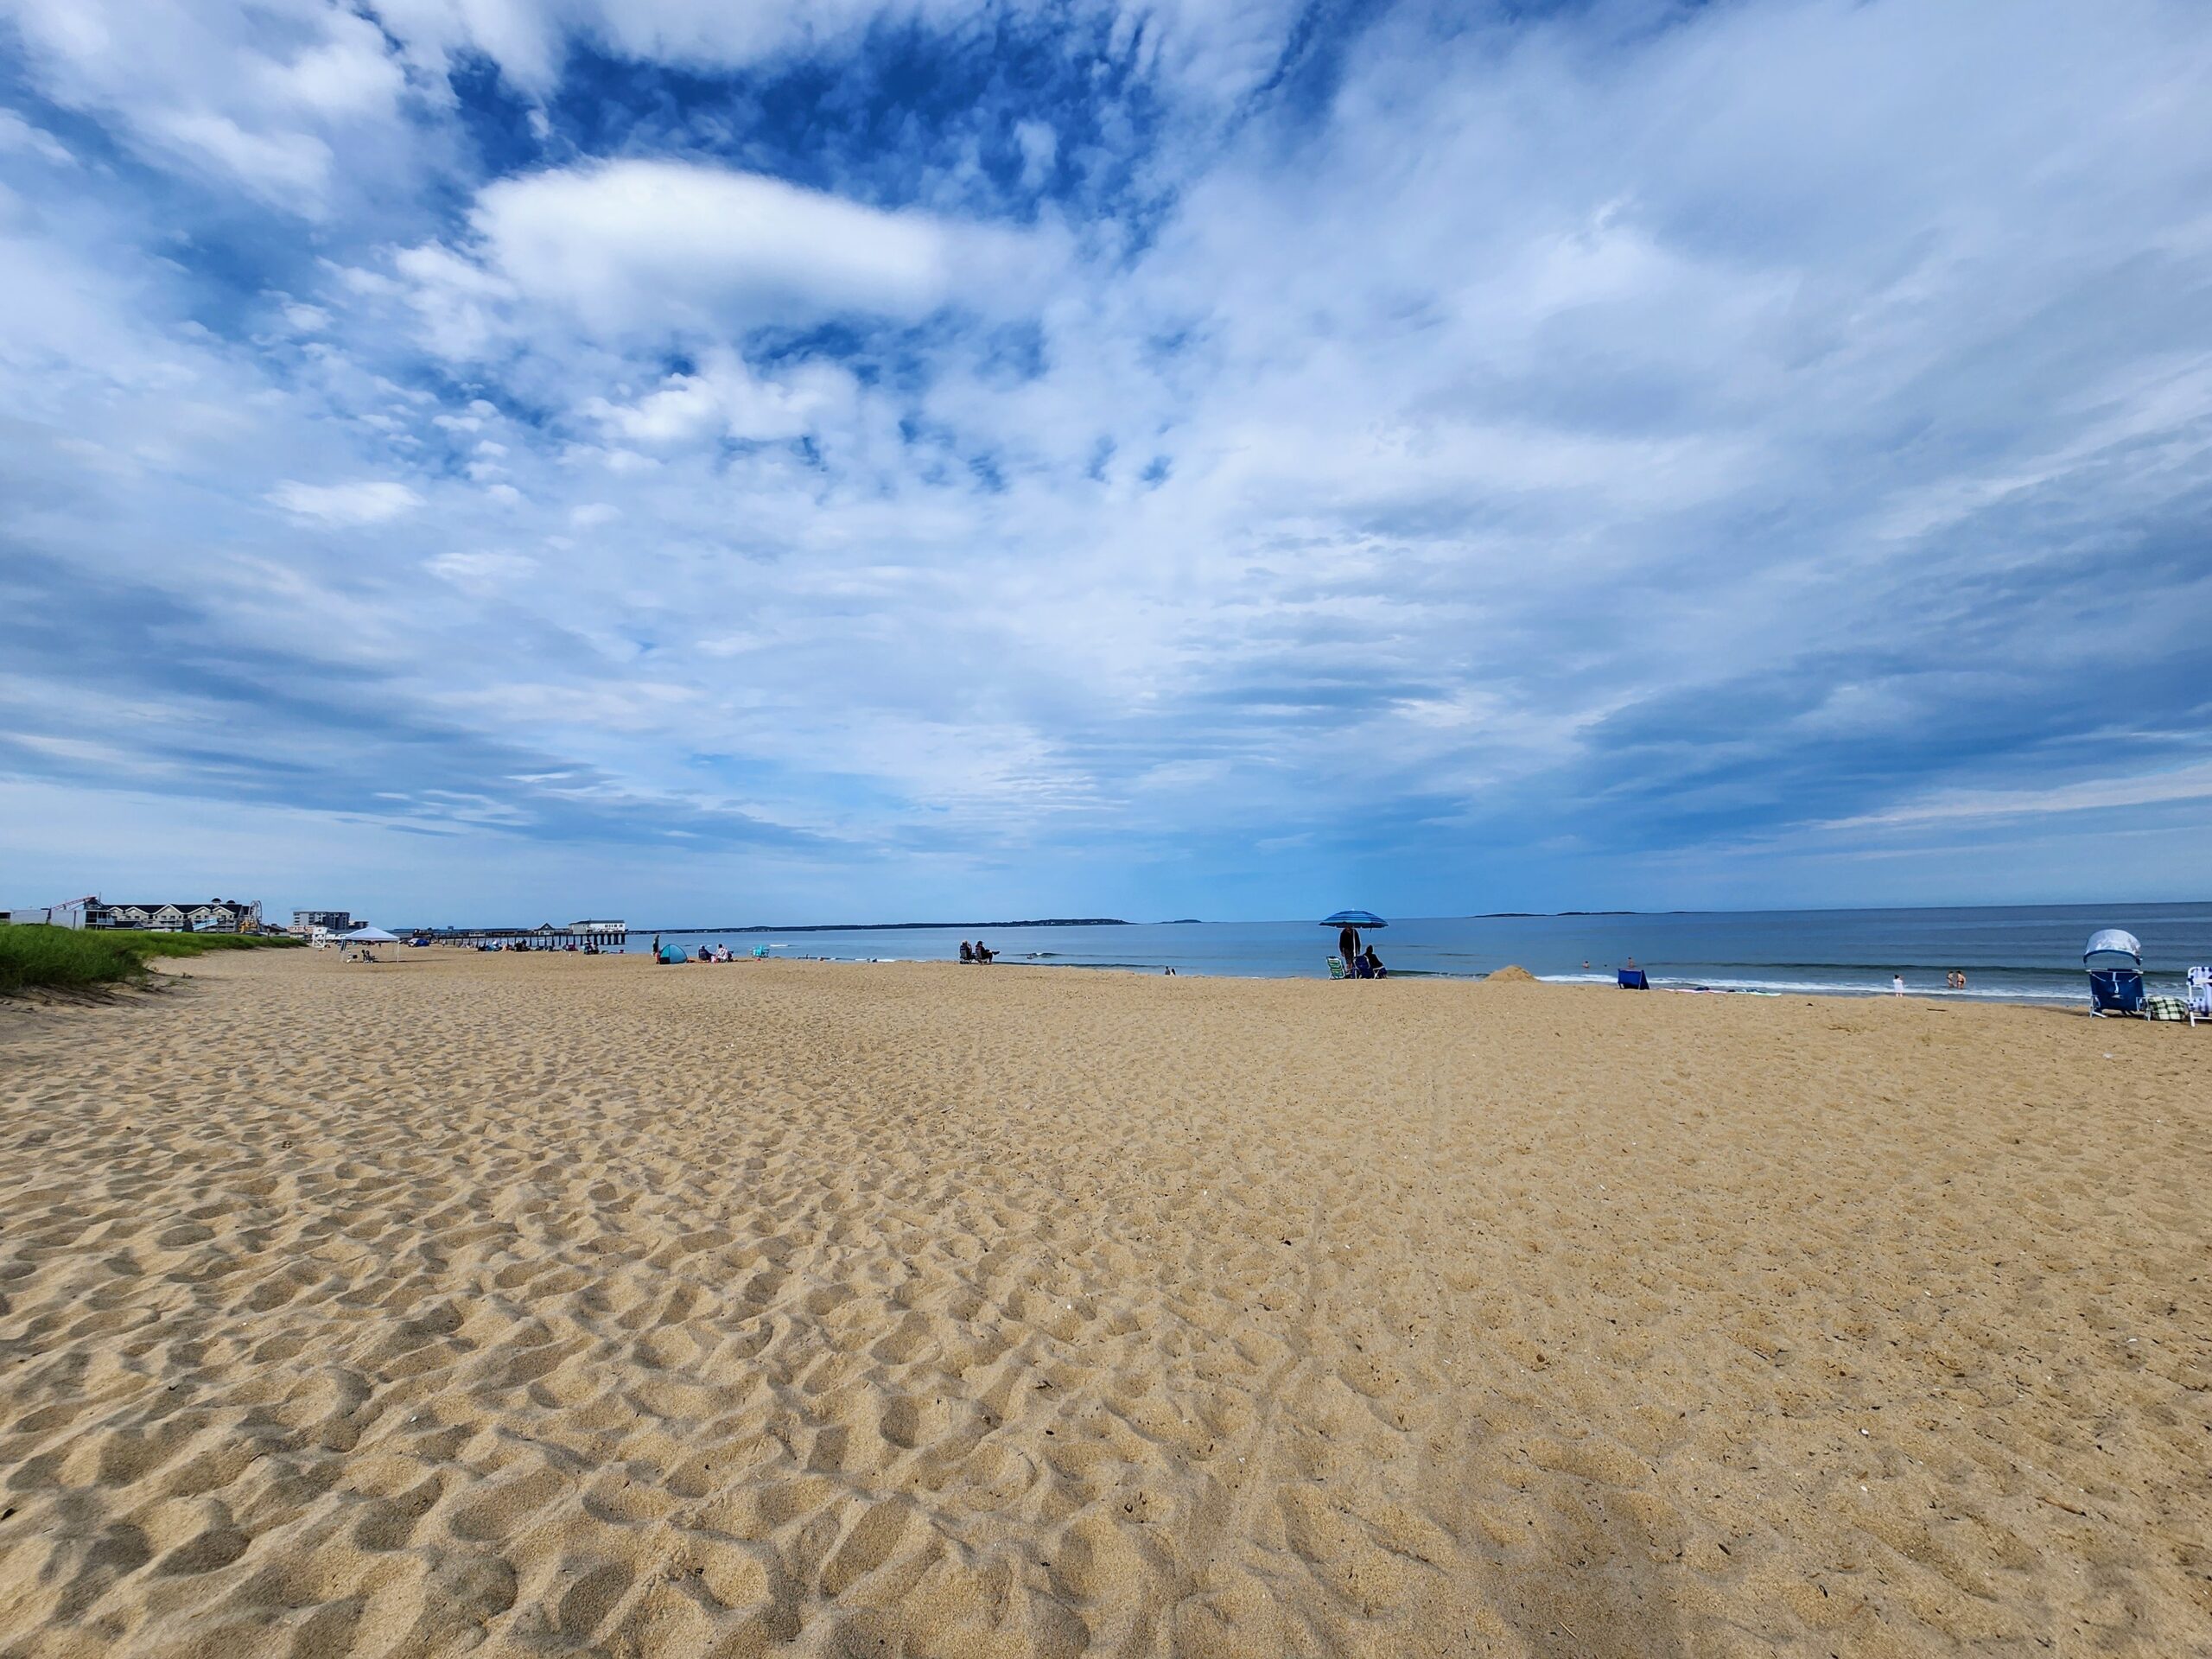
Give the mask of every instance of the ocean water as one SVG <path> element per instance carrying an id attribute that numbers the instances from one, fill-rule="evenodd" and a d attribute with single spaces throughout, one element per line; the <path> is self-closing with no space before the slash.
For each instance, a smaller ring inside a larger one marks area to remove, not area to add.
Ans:
<path id="1" fill-rule="evenodd" d="M 1370 939 L 1391 972 L 1477 978 L 1513 963 L 1549 981 L 1611 982 L 1614 969 L 1632 957 L 1658 988 L 1840 995 L 1885 995 L 1900 972 L 1912 995 L 2032 1002 L 2087 1001 L 2080 955 L 2089 934 L 2107 925 L 2127 929 L 2141 939 L 2151 988 L 2179 991 L 2187 965 L 2212 962 L 2212 902 L 2171 905 L 1396 918 Z M 1336 932 L 1307 921 L 981 930 L 1002 963 L 1263 977 L 1325 976 Z M 965 929 L 817 932 L 659 931 L 688 949 L 721 942 L 740 955 L 764 944 L 778 956 L 857 960 L 955 960 Z M 1955 968 L 1968 976 L 1964 994 L 1945 990 L 1945 974 Z M 653 930 L 632 930 L 632 948 L 650 943 Z"/>

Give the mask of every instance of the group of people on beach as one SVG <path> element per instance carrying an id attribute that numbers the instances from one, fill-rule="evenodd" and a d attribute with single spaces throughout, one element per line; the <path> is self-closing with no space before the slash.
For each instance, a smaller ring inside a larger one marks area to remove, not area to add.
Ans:
<path id="1" fill-rule="evenodd" d="M 1357 927 L 1347 925 L 1339 932 L 1339 951 L 1347 979 L 1378 979 L 1387 976 L 1387 971 L 1371 944 L 1363 945 Z"/>
<path id="2" fill-rule="evenodd" d="M 965 940 L 961 942 L 959 949 L 959 959 L 963 963 L 989 963 L 995 960 L 995 953 L 987 948 L 983 942 L 979 938 L 972 943 Z"/>
<path id="3" fill-rule="evenodd" d="M 1967 988 L 1967 979 L 1965 971 L 1955 969 L 1947 972 L 1945 978 L 1947 990 L 1962 991 Z M 1903 973 L 1892 974 L 1892 995 L 1903 997 L 1908 992 Z"/>
<path id="4" fill-rule="evenodd" d="M 726 944 L 702 944 L 688 953 L 682 946 L 672 944 L 664 944 L 661 936 L 655 934 L 650 957 L 656 964 L 673 965 L 688 962 L 707 963 L 727 963 L 760 957 L 763 953 L 756 949 L 751 958 L 732 952 Z"/>

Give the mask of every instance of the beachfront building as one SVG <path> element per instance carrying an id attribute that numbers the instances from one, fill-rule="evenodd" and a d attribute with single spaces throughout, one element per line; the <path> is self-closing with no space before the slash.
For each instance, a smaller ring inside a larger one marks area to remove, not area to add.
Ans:
<path id="1" fill-rule="evenodd" d="M 355 924 L 349 912 L 342 910 L 296 910 L 292 914 L 292 922 L 289 931 L 295 935 L 310 937 L 319 929 L 332 934 L 343 934 L 353 930 Z"/>
<path id="2" fill-rule="evenodd" d="M 215 899 L 201 902 L 145 904 L 104 902 L 95 898 L 84 900 L 84 926 L 90 928 L 124 928 L 162 931 L 258 932 L 261 924 L 261 902 Z"/>
<path id="3" fill-rule="evenodd" d="M 65 901 L 53 906 L 33 908 L 18 908 L 0 913 L 0 918 L 18 925 L 42 925 L 74 929 L 86 927 L 87 909 L 99 904 L 98 899 L 88 896 Z"/>

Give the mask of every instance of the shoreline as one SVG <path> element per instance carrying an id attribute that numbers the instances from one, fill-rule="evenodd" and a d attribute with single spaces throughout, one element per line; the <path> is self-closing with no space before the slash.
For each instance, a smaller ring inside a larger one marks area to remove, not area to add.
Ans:
<path id="1" fill-rule="evenodd" d="M 1654 973 L 1649 990 L 1655 993 L 1762 998 L 1814 997 L 1847 1001 L 1896 999 L 1897 994 L 1886 987 L 1853 988 L 1782 982 L 1731 984 L 1706 982 L 1671 982 L 1666 976 Z M 2087 1005 L 2087 989 L 2072 988 L 2047 993 L 2004 988 L 1957 990 L 1908 985 L 1902 999 L 1962 1006 L 2006 1006 L 2062 1009 Z M 735 957 L 728 963 L 685 963 L 681 966 L 735 966 L 776 961 L 870 965 L 975 966 L 936 957 L 833 957 L 787 952 L 763 958 Z M 1164 977 L 1165 963 L 1148 964 L 1055 961 L 1008 955 L 994 961 L 990 967 L 1068 969 L 1096 974 L 1124 974 L 1141 977 Z M 1247 981 L 1263 983 L 1340 982 L 1322 975 L 1229 972 L 1176 965 L 1178 978 Z M 1491 975 L 1423 969 L 1395 970 L 1387 978 L 1402 982 L 1484 983 Z M 1618 989 L 1613 978 L 1575 974 L 1530 974 L 1534 982 L 1567 988 Z M 2168 988 L 2156 982 L 2172 978 L 2177 993 L 2186 985 L 2179 975 L 2145 974 L 2153 991 Z"/>

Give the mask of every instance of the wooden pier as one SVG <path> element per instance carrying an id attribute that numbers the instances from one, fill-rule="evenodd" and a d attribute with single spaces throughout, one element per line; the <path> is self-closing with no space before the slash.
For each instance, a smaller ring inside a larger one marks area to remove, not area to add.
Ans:
<path id="1" fill-rule="evenodd" d="M 562 926 L 545 922 L 534 928 L 421 928 L 398 931 L 403 939 L 426 938 L 435 944 L 473 947 L 497 943 L 509 949 L 522 947 L 532 950 L 621 950 L 626 946 L 629 931 L 626 922 L 619 919 L 586 919 Z"/>

